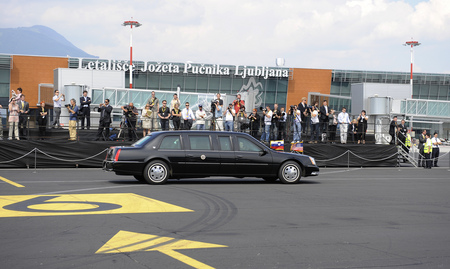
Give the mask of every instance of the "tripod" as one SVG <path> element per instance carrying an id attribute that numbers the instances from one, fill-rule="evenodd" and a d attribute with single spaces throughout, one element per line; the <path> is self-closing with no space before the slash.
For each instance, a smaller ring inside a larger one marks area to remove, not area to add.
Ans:
<path id="1" fill-rule="evenodd" d="M 125 139 L 125 130 L 129 130 L 130 128 L 131 127 L 132 133 L 136 138 L 137 140 L 138 136 L 135 129 L 136 127 L 137 126 L 130 126 L 128 122 L 128 119 L 129 117 L 125 115 L 123 115 L 121 121 L 120 125 L 120 129 L 119 133 L 117 137 L 117 139 L 120 139 L 123 131 L 123 139 Z M 132 137 L 127 137 L 131 140 L 132 140 Z"/>

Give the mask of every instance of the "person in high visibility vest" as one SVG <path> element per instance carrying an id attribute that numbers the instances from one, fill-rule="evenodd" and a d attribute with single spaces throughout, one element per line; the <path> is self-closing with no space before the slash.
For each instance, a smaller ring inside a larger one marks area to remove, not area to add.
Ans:
<path id="1" fill-rule="evenodd" d="M 427 169 L 425 168 L 431 169 L 432 165 L 431 152 L 432 154 L 432 145 L 431 136 L 428 132 L 426 135 L 426 141 L 424 144 L 424 154 L 426 162 L 426 166 L 423 168 Z"/>
<path id="2" fill-rule="evenodd" d="M 411 137 L 409 129 L 408 132 L 406 136 L 405 143 L 406 149 L 406 151 L 408 154 L 411 146 Z"/>

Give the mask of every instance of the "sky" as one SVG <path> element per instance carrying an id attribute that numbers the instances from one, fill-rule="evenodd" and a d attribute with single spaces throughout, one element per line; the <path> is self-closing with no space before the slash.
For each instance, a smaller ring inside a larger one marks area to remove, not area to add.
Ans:
<path id="1" fill-rule="evenodd" d="M 285 67 L 304 68 L 409 72 L 411 59 L 410 48 L 402 45 L 407 41 L 415 40 L 421 43 L 414 51 L 414 71 L 425 73 L 450 73 L 450 53 L 446 52 L 450 46 L 450 0 L 277 0 L 136 0 L 132 1 L 104 0 L 2 0 L 0 4 L 0 28 L 11 28 L 43 25 L 52 28 L 80 49 L 104 59 L 128 60 L 130 51 L 130 28 L 121 25 L 124 21 L 133 19 L 141 23 L 141 27 L 133 29 L 133 61 L 185 62 L 255 66 L 275 66 L 276 58 L 285 58 Z"/>

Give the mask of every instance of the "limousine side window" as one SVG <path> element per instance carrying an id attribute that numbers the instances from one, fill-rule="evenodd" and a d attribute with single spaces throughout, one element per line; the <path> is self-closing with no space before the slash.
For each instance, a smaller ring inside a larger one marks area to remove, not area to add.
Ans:
<path id="1" fill-rule="evenodd" d="M 219 136 L 219 138 L 220 150 L 225 151 L 232 151 L 231 143 L 230 138 L 229 136 Z"/>
<path id="2" fill-rule="evenodd" d="M 239 151 L 256 152 L 260 152 L 261 150 L 261 148 L 256 145 L 256 144 L 245 138 L 239 137 L 237 137 L 238 141 L 238 143 Z"/>
<path id="3" fill-rule="evenodd" d="M 190 135 L 189 137 L 190 149 L 193 150 L 211 150 L 209 135 L 202 136 L 196 135 Z"/>
<path id="4" fill-rule="evenodd" d="M 168 136 L 164 137 L 159 148 L 159 149 L 174 150 L 181 150 L 181 145 L 180 136 Z"/>

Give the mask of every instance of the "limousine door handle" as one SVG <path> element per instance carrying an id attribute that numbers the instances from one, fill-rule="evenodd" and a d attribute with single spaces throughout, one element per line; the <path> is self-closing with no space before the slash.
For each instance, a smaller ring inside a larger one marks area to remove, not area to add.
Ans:
<path id="1" fill-rule="evenodd" d="M 186 156 L 191 158 L 195 156 L 191 154 L 186 154 L 188 155 Z"/>
<path id="2" fill-rule="evenodd" d="M 243 156 L 241 155 L 236 155 L 237 160 L 238 159 L 243 158 Z"/>

